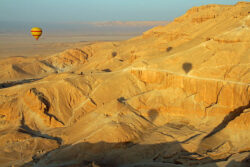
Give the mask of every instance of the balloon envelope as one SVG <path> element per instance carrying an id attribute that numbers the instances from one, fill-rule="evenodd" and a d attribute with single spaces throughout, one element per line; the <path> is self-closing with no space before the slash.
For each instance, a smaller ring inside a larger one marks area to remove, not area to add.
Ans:
<path id="1" fill-rule="evenodd" d="M 34 27 L 31 29 L 31 33 L 33 37 L 37 40 L 39 39 L 39 38 L 42 34 L 42 29 L 38 27 Z"/>

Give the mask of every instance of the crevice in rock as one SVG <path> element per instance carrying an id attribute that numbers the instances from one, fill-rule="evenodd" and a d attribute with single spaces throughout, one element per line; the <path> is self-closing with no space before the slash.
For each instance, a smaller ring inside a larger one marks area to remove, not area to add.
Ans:
<path id="1" fill-rule="evenodd" d="M 219 98 L 219 97 L 224 86 L 224 84 L 220 89 L 217 95 L 216 100 L 216 101 L 212 103 L 208 106 L 205 107 L 205 109 L 204 113 L 205 113 L 203 118 L 206 118 L 208 114 L 207 112 L 207 108 L 208 109 L 215 106 L 216 105 L 217 105 Z"/>
<path id="2" fill-rule="evenodd" d="M 241 106 L 232 111 L 227 115 L 226 116 L 225 118 L 224 116 L 224 120 L 216 127 L 207 135 L 201 140 L 205 140 L 205 139 L 214 135 L 222 130 L 232 121 L 237 117 L 241 115 L 244 111 L 245 110 L 250 108 L 250 100 L 249 103 L 247 105 L 243 106 Z"/>
<path id="3" fill-rule="evenodd" d="M 49 113 L 50 106 L 51 106 L 49 101 L 47 99 L 42 92 L 39 92 L 36 88 L 32 88 L 31 90 L 38 98 L 46 107 L 45 106 L 44 112 L 46 115 L 50 117 L 50 122 L 53 117 L 56 121 L 57 121 L 61 123 L 63 125 L 65 124 L 61 121 L 55 116 Z"/>
<path id="4" fill-rule="evenodd" d="M 90 101 L 95 105 L 97 106 L 96 102 L 90 97 L 89 96 Z"/>
<path id="5" fill-rule="evenodd" d="M 195 138 L 201 135 L 203 133 L 198 133 L 200 134 L 196 134 L 181 142 L 179 143 L 186 143 Z"/>
<path id="6" fill-rule="evenodd" d="M 209 106 L 205 107 L 205 113 L 207 109 L 212 107 L 218 103 L 218 100 L 222 90 L 224 88 L 224 84 L 220 89 L 217 95 L 216 100 L 215 102 L 210 104 Z"/>
<path id="7" fill-rule="evenodd" d="M 14 64 L 12 65 L 12 69 L 19 73 L 22 73 L 27 75 L 31 75 L 31 74 L 25 71 L 21 68 L 18 66 Z"/>
<path id="8" fill-rule="evenodd" d="M 155 131 L 165 136 L 167 136 L 173 139 L 174 139 L 176 138 L 171 135 L 172 134 L 167 134 L 163 132 L 157 131 Z"/>
<path id="9" fill-rule="evenodd" d="M 33 137 L 39 137 L 47 139 L 54 140 L 60 145 L 62 144 L 62 139 L 58 137 L 49 136 L 48 134 L 43 134 L 39 131 L 32 130 L 30 127 L 25 124 L 24 114 L 22 112 L 22 118 L 20 122 L 21 124 L 18 129 L 17 131 L 23 133 L 27 134 Z"/>
<path id="10" fill-rule="evenodd" d="M 39 80 L 43 78 L 37 78 L 35 79 L 25 79 L 18 81 L 13 81 L 2 83 L 0 83 L 0 89 L 11 87 L 17 85 L 21 85 L 22 84 L 34 82 Z"/>
<path id="11" fill-rule="evenodd" d="M 40 61 L 41 63 L 48 67 L 53 69 L 54 71 L 58 71 L 58 68 L 54 66 L 45 60 Z"/>

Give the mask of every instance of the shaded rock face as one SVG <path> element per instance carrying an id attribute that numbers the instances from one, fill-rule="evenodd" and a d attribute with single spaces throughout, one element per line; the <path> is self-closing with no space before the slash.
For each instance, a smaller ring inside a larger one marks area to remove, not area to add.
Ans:
<path id="1" fill-rule="evenodd" d="M 0 72 L 0 166 L 61 166 L 65 167 L 88 166 L 174 166 L 248 166 L 250 153 L 250 88 L 250 74 L 249 70 L 250 58 L 250 40 L 249 18 L 250 3 L 242 2 L 235 5 L 211 5 L 192 8 L 187 13 L 166 26 L 160 26 L 146 32 L 142 36 L 136 37 L 127 41 L 98 43 L 85 46 L 79 49 L 70 49 L 58 54 L 45 57 L 7 58 L 0 61 L 0 65 L 4 70 Z"/>

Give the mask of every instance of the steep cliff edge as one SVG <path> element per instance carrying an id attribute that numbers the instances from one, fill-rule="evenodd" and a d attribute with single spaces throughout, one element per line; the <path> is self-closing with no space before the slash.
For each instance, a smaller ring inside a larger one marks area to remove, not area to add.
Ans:
<path id="1" fill-rule="evenodd" d="M 20 166 L 94 166 L 98 164 L 102 166 L 198 166 L 240 166 L 249 164 L 250 148 L 250 53 L 250 2 L 240 2 L 234 5 L 210 5 L 192 8 L 184 15 L 176 19 L 170 24 L 153 28 L 142 35 L 126 41 L 97 43 L 80 48 L 71 49 L 61 53 L 44 57 L 16 58 L 7 58 L 0 61 L 1 68 L 0 75 L 0 162 L 1 166 L 15 165 Z"/>

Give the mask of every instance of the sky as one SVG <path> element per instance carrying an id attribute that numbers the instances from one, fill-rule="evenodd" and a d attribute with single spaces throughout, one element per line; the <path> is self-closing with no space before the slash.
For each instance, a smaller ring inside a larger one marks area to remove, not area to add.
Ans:
<path id="1" fill-rule="evenodd" d="M 110 21 L 161 21 L 166 20 L 170 21 L 177 17 L 182 15 L 190 8 L 194 6 L 199 6 L 207 4 L 235 4 L 240 0 L 0 0 L 0 27 L 2 22 L 39 22 L 62 23 L 87 22 Z"/>

